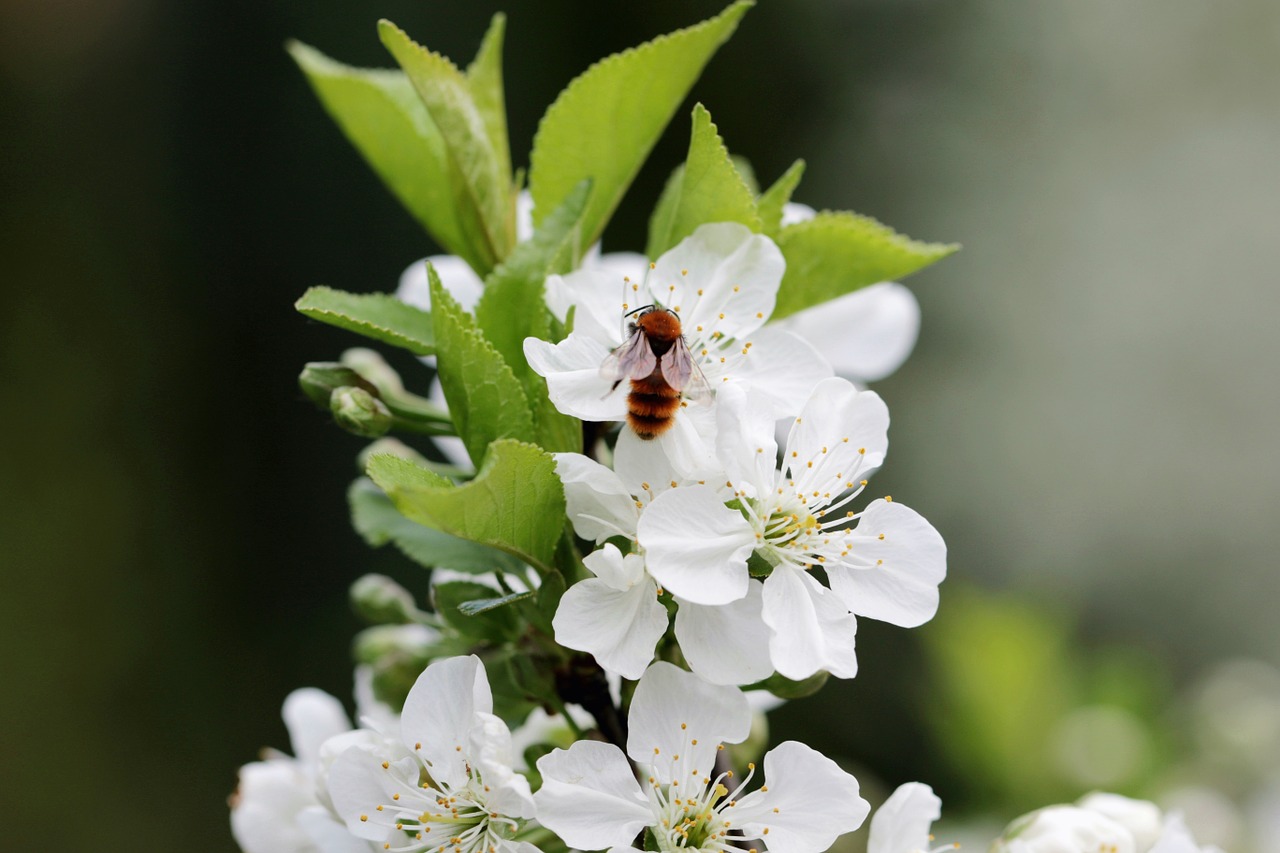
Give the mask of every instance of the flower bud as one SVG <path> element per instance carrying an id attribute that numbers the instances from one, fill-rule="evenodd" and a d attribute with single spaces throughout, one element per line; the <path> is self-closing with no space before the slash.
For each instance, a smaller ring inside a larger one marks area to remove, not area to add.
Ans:
<path id="1" fill-rule="evenodd" d="M 383 402 L 363 388 L 350 386 L 344 386 L 333 391 L 330 398 L 330 409 L 338 425 L 347 431 L 362 437 L 375 438 L 386 434 L 392 426 L 393 416 Z"/>
<path id="2" fill-rule="evenodd" d="M 340 388 L 352 386 L 361 387 L 368 391 L 373 391 L 374 387 L 350 367 L 336 362 L 310 362 L 305 365 L 298 379 L 300 389 L 320 408 L 329 408 L 332 392 Z"/>
<path id="3" fill-rule="evenodd" d="M 358 615 L 372 625 L 417 623 L 420 612 L 416 606 L 412 594 L 389 577 L 379 574 L 367 574 L 352 583 L 349 594 L 352 604 Z"/>

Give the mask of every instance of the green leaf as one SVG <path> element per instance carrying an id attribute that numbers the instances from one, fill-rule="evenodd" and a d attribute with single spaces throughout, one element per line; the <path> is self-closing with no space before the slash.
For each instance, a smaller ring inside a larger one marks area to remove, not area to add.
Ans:
<path id="1" fill-rule="evenodd" d="M 772 238 L 776 238 L 780 230 L 784 207 L 790 200 L 804 173 L 806 163 L 802 160 L 796 160 L 792 165 L 777 181 L 761 194 L 757 200 L 757 207 L 762 225 L 763 233 Z"/>
<path id="2" fill-rule="evenodd" d="M 442 136 L 450 162 L 461 177 L 462 198 L 455 198 L 463 233 L 480 262 L 472 266 L 484 276 L 508 253 L 514 240 L 514 192 L 505 144 L 499 152 L 493 141 L 492 103 L 487 101 L 484 110 L 477 104 L 472 92 L 472 81 L 448 59 L 415 43 L 401 30 L 389 21 L 380 20 L 379 33 L 384 45 L 404 70 Z M 480 80 L 476 88 L 483 88 L 488 71 L 480 71 L 495 61 L 485 58 L 497 48 L 483 48 L 477 69 Z M 499 23 L 497 34 L 486 42 L 501 41 L 501 27 Z"/>
<path id="3" fill-rule="evenodd" d="M 567 255 L 575 259 L 582 253 L 577 226 L 590 194 L 590 181 L 583 180 L 566 198 L 564 202 L 535 232 L 532 238 L 519 244 L 508 259 L 490 275 L 476 310 L 476 322 L 522 383 L 531 406 L 539 445 L 553 452 L 579 451 L 582 443 L 581 423 L 577 419 L 559 412 L 548 398 L 545 380 L 530 369 L 523 353 L 523 342 L 526 337 L 551 338 L 551 318 L 545 306 L 545 279 Z"/>
<path id="4" fill-rule="evenodd" d="M 477 325 L 516 374 L 527 385 L 528 377 L 533 374 L 523 354 L 523 340 L 529 336 L 546 337 L 550 326 L 544 298 L 546 277 L 555 270 L 557 259 L 568 246 L 577 257 L 581 248 L 576 227 L 585 209 L 590 192 L 590 180 L 583 180 L 565 199 L 561 206 L 537 228 L 532 238 L 517 245 L 507 260 L 489 275 L 475 312 Z"/>
<path id="5" fill-rule="evenodd" d="M 464 616 L 474 616 L 533 597 L 535 592 L 525 591 L 504 595 L 500 597 L 471 600 L 458 605 L 458 609 Z"/>
<path id="6" fill-rule="evenodd" d="M 821 212 L 813 219 L 784 227 L 776 239 L 787 263 L 772 319 L 776 320 L 877 282 L 898 279 L 937 261 L 958 250 L 958 245 L 919 242 L 899 234 L 872 218 L 847 212 Z"/>
<path id="7" fill-rule="evenodd" d="M 433 603 L 437 613 L 452 628 L 467 637 L 490 644 L 497 644 L 514 639 L 520 634 L 521 622 L 518 610 L 510 608 L 487 608 L 468 613 L 464 610 L 474 603 L 492 600 L 495 590 L 491 587 L 477 583 L 461 581 L 437 584 L 432 587 Z"/>
<path id="8" fill-rule="evenodd" d="M 527 396 L 515 375 L 501 355 L 476 327 L 473 320 L 443 287 L 434 269 L 428 264 L 428 274 L 435 334 L 438 345 L 438 375 L 451 415 L 473 461 L 479 464 L 491 442 L 501 437 L 533 442 L 537 437 Z"/>
<path id="9" fill-rule="evenodd" d="M 500 174 L 506 176 L 511 174 L 509 142 L 502 75 L 502 55 L 506 18 L 504 14 L 499 13 L 494 15 L 476 56 L 466 70 L 466 76 L 473 101 L 483 121 L 491 147 L 497 159 L 497 168 Z"/>
<path id="10" fill-rule="evenodd" d="M 318 285 L 308 289 L 295 304 L 295 309 L 309 318 L 333 325 L 383 342 L 404 348 L 417 355 L 431 355 L 436 351 L 431 314 L 408 305 L 388 294 L 354 294 Z"/>
<path id="11" fill-rule="evenodd" d="M 400 512 L 413 521 L 473 542 L 489 545 L 516 556 L 545 573 L 551 571 L 553 555 L 562 529 L 565 507 L 563 491 L 551 456 L 535 446 L 505 439 L 492 445 L 475 479 L 459 486 L 411 462 L 388 454 L 369 457 L 366 473 L 386 492 Z"/>
<path id="12" fill-rule="evenodd" d="M 693 110 L 691 138 L 686 162 L 668 182 L 651 218 L 647 256 L 654 260 L 689 235 L 700 225 L 713 222 L 739 222 L 758 232 L 762 228 L 753 195 L 732 161 L 707 110 L 699 103 Z"/>
<path id="13" fill-rule="evenodd" d="M 480 574 L 494 572 L 521 574 L 524 566 L 517 558 L 491 547 L 459 538 L 412 521 L 401 513 L 383 491 L 369 479 L 361 477 L 354 481 L 347 492 L 353 527 L 366 543 L 375 548 L 390 543 L 412 560 L 427 568 L 442 567 L 457 571 Z"/>
<path id="14" fill-rule="evenodd" d="M 302 42 L 290 41 L 286 47 L 305 75 L 326 111 L 391 192 L 446 252 L 461 256 L 474 267 L 479 263 L 456 215 L 455 194 L 460 188 L 460 177 L 451 166 L 443 137 L 406 75 L 398 70 L 360 69 L 341 64 Z"/>
<path id="15" fill-rule="evenodd" d="M 593 178 L 595 190 L 581 224 L 584 245 L 594 244 L 652 148 L 715 50 L 730 37 L 752 2 L 736 2 L 718 16 L 601 60 L 571 82 L 544 114 L 536 134 L 530 158 L 529 186 L 534 202 L 534 224 L 544 220 L 582 179 Z"/>

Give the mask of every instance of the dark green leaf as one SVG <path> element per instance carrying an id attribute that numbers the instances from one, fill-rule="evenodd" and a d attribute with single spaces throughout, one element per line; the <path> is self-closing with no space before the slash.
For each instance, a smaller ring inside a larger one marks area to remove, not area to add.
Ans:
<path id="1" fill-rule="evenodd" d="M 438 375 L 453 421 L 473 461 L 479 464 L 491 442 L 501 438 L 511 438 L 535 443 L 538 437 L 526 394 L 509 365 L 475 325 L 474 321 L 442 286 L 436 272 L 429 265 L 428 272 L 433 310 L 432 315 L 438 351 Z"/>

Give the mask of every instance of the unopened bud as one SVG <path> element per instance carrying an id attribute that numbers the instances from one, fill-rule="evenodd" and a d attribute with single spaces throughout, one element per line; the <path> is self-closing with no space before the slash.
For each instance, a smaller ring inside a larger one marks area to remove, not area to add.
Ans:
<path id="1" fill-rule="evenodd" d="M 305 365 L 298 379 L 300 389 L 321 409 L 328 409 L 333 391 L 343 387 L 361 387 L 368 391 L 375 391 L 373 385 L 363 378 L 352 367 L 336 362 L 310 362 Z"/>
<path id="2" fill-rule="evenodd" d="M 429 626 L 418 624 L 381 625 L 365 629 L 356 635 L 353 648 L 355 658 L 358 663 L 376 665 L 390 659 L 425 660 L 430 657 L 434 646 L 440 639 L 440 634 Z"/>
<path id="3" fill-rule="evenodd" d="M 344 386 L 333 391 L 330 398 L 330 409 L 338 425 L 349 432 L 362 437 L 375 438 L 384 435 L 391 429 L 393 418 L 386 404 L 361 387 Z"/>
<path id="4" fill-rule="evenodd" d="M 352 604 L 358 615 L 372 625 L 416 623 L 419 613 L 411 593 L 390 578 L 380 574 L 368 574 L 353 582 L 349 593 Z"/>

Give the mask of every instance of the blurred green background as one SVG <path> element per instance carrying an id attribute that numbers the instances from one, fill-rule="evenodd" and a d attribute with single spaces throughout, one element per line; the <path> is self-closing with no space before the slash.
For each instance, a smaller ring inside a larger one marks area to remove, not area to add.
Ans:
<path id="1" fill-rule="evenodd" d="M 801 738 L 854 762 L 869 790 L 917 778 L 935 784 L 949 817 L 980 823 L 1103 785 L 1187 806 L 1212 838 L 1243 850 L 1280 801 L 1260 793 L 1280 770 L 1280 572 L 1277 288 L 1280 242 L 1280 6 L 1269 0 L 1059 0 L 1055 2 L 765 0 L 714 60 L 693 94 L 710 108 L 728 145 L 769 182 L 799 155 L 810 164 L 797 201 L 871 214 L 918 238 L 964 242 L 964 252 L 909 280 L 924 309 L 922 340 L 908 365 L 878 387 L 894 413 L 893 452 L 876 485 L 924 513 L 946 536 L 952 557 L 939 620 L 914 632 L 863 623 L 860 676 L 776 713 L 775 736 Z M 389 65 L 373 26 L 383 16 L 447 56 L 468 59 L 494 10 L 508 11 L 507 88 L 514 154 L 521 166 L 539 116 L 563 85 L 598 57 L 718 12 L 716 2 L 542 2 L 10 0 L 0 7 L 0 260 L 3 391 L 0 520 L 6 587 L 0 597 L 0 767 L 6 850 L 232 851 L 224 799 L 261 745 L 288 746 L 277 710 L 288 690 L 310 683 L 345 697 L 350 693 L 348 582 L 368 570 L 423 584 L 394 553 L 366 551 L 348 527 L 344 495 L 361 441 L 341 433 L 295 391 L 302 362 L 334 358 L 354 339 L 296 316 L 291 303 L 311 283 L 357 290 L 391 290 L 405 264 L 434 250 L 325 116 L 281 46 L 294 36 L 354 65 Z M 606 249 L 639 248 L 649 208 L 687 144 L 687 111 L 680 112 L 606 235 Z"/>

